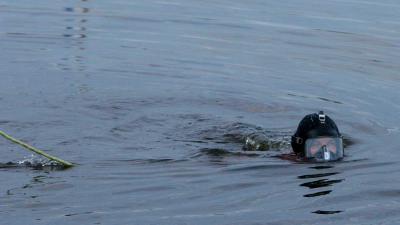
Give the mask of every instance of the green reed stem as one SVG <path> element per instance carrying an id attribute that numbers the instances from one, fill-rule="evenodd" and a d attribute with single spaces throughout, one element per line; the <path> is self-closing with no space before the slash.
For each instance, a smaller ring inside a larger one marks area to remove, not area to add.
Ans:
<path id="1" fill-rule="evenodd" d="M 27 149 L 45 157 L 49 159 L 57 162 L 61 164 L 65 167 L 70 167 L 74 166 L 73 164 L 69 162 L 56 157 L 50 155 L 44 152 L 43 151 L 31 146 L 30 145 L 19 140 L 7 134 L 0 130 L 0 135 L 9 140 Z"/>

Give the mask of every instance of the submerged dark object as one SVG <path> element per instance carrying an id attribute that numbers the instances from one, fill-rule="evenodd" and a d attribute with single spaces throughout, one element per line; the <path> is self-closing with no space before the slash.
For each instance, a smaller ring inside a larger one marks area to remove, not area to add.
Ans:
<path id="1" fill-rule="evenodd" d="M 47 171 L 52 170 L 50 171 L 57 170 L 64 170 L 69 168 L 65 166 L 54 161 L 38 161 L 26 160 L 22 160 L 24 161 L 13 162 L 1 163 L 0 161 L 0 169 L 4 169 L 23 168 L 29 168 L 35 170 L 45 170 Z"/>

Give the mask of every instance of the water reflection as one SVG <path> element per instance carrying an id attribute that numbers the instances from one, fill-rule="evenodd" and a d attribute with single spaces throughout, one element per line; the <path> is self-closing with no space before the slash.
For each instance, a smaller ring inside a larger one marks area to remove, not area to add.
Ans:
<path id="1" fill-rule="evenodd" d="M 83 13 L 87 13 L 91 10 L 89 8 L 83 7 L 66 7 L 65 6 L 64 11 L 69 12 Z"/>
<path id="2" fill-rule="evenodd" d="M 6 190 L 6 195 L 2 197 L 3 203 L 7 205 L 9 210 L 24 210 L 24 209 L 33 211 L 45 208 L 49 209 L 53 207 L 57 207 L 63 204 L 62 203 L 47 199 L 49 192 L 56 192 L 63 191 L 67 189 L 73 188 L 73 185 L 67 183 L 63 180 L 57 177 L 53 177 L 47 172 L 41 172 L 38 174 L 33 176 L 31 180 L 27 181 L 27 183 L 17 187 L 11 187 Z"/>
<path id="3" fill-rule="evenodd" d="M 343 211 L 340 210 L 336 211 L 331 211 L 317 210 L 318 211 L 314 211 L 313 213 L 318 214 L 328 215 L 331 214 L 335 214 L 343 212 Z"/>
<path id="4" fill-rule="evenodd" d="M 27 190 L 24 189 L 30 189 L 34 187 L 35 186 L 46 183 L 45 179 L 50 179 L 53 177 L 48 176 L 48 172 L 44 172 L 42 175 L 38 175 L 33 177 L 29 182 L 20 187 L 17 187 L 9 189 L 6 191 L 6 195 L 10 196 L 13 195 L 19 195 L 17 194 L 23 195 L 27 195 Z M 36 198 L 39 196 L 35 195 L 31 195 L 30 198 Z"/>
<path id="5" fill-rule="evenodd" d="M 308 194 L 303 195 L 303 197 L 308 198 L 318 197 L 323 196 L 330 194 L 333 190 L 331 189 L 334 184 L 342 182 L 345 179 L 330 179 L 330 177 L 341 173 L 332 170 L 334 167 L 330 165 L 324 165 L 322 166 L 314 166 L 309 168 L 311 169 L 318 170 L 318 173 L 314 173 L 302 175 L 296 177 L 301 180 L 305 180 L 308 182 L 302 182 L 299 186 L 308 188 L 311 190 L 318 190 Z M 342 210 L 316 210 L 311 213 L 327 215 L 328 214 L 334 214 L 342 212 Z M 329 187 L 329 190 L 319 190 L 322 188 L 326 188 Z"/>
<path id="6" fill-rule="evenodd" d="M 331 186 L 332 184 L 341 182 L 344 179 L 334 180 L 325 179 L 322 179 L 314 181 L 304 183 L 299 186 L 304 186 L 309 188 L 312 189 L 326 187 Z"/>
<path id="7" fill-rule="evenodd" d="M 62 35 L 65 39 L 66 47 L 65 56 L 61 57 L 61 62 L 57 64 L 60 69 L 66 71 L 74 70 L 81 71 L 86 71 L 86 59 L 84 55 L 84 51 L 86 50 L 86 40 L 88 36 L 87 25 L 88 22 L 87 15 L 91 11 L 89 7 L 76 6 L 74 7 L 64 7 L 63 11 L 65 12 L 74 14 L 74 16 L 64 20 L 66 24 Z"/>

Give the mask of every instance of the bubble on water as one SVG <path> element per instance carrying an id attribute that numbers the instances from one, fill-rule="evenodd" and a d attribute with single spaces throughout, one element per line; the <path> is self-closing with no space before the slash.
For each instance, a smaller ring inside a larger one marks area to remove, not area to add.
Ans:
<path id="1" fill-rule="evenodd" d="M 32 155 L 26 157 L 22 160 L 17 161 L 16 165 L 23 166 L 36 168 L 49 167 L 56 167 L 63 166 L 58 163 L 54 161 L 46 159 L 43 158 L 32 154 Z"/>
<path id="2" fill-rule="evenodd" d="M 20 165 L 30 166 L 37 165 L 41 164 L 42 159 L 32 154 L 32 155 L 26 157 L 25 156 L 23 160 L 17 161 L 17 164 Z"/>

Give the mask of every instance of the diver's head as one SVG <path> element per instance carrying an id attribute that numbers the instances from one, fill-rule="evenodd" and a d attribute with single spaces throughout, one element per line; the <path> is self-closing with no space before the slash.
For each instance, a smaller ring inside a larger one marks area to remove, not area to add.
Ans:
<path id="1" fill-rule="evenodd" d="M 321 111 L 317 115 L 316 113 L 307 115 L 302 119 L 298 126 L 297 130 L 293 136 L 292 135 L 291 144 L 294 152 L 299 155 L 307 159 L 320 162 L 327 161 L 334 161 L 343 158 L 344 153 L 342 136 L 339 131 L 335 123 L 331 118 L 327 116 Z"/>

